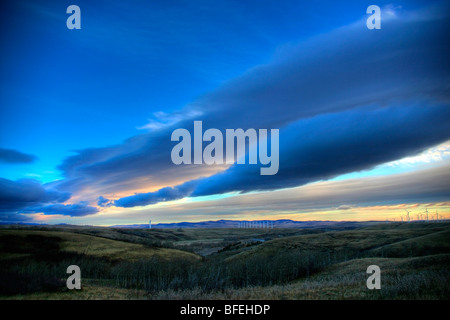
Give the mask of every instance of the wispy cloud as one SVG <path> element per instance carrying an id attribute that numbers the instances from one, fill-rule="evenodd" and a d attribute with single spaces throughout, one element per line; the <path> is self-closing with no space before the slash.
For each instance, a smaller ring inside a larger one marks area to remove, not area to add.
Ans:
<path id="1" fill-rule="evenodd" d="M 141 126 L 137 129 L 144 130 L 155 131 L 166 127 L 170 127 L 176 124 L 190 119 L 193 120 L 197 117 L 200 117 L 202 114 L 202 112 L 194 110 L 189 110 L 185 111 L 180 111 L 176 112 L 168 113 L 161 111 L 154 113 L 154 118 L 149 119 L 147 124 Z"/>
<path id="2" fill-rule="evenodd" d="M 417 155 L 408 157 L 398 160 L 390 162 L 384 165 L 392 167 L 405 166 L 414 166 L 418 164 L 428 164 L 432 163 L 439 162 L 450 159 L 450 141 L 441 144 L 437 146 L 430 148 L 423 152 Z"/>

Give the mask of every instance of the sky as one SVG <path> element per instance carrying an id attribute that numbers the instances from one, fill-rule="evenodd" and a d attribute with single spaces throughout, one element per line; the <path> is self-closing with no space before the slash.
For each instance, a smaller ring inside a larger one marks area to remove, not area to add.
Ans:
<path id="1" fill-rule="evenodd" d="M 1 2 L 0 117 L 0 223 L 57 223 L 103 225 L 178 222 L 228 219 L 251 220 L 293 219 L 298 220 L 401 220 L 409 210 L 413 219 L 428 210 L 432 217 L 450 218 L 450 85 L 449 5 L 444 1 L 231 1 L 29 1 Z M 203 129 L 279 129 L 279 171 L 274 175 L 260 175 L 260 164 L 173 164 L 170 154 L 177 142 L 171 140 L 172 131 L 183 127 L 193 135 L 194 121 L 202 121 Z M 73 4 L 80 6 L 81 29 L 68 29 L 66 8 Z M 367 7 L 374 4 L 381 8 L 381 29 L 369 29 Z"/>

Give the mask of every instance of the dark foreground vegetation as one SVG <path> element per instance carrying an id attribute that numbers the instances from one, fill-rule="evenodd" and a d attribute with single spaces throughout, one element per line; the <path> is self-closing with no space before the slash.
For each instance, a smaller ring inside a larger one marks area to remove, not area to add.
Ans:
<path id="1" fill-rule="evenodd" d="M 239 229 L 201 229 L 155 230 L 137 229 L 131 230 L 85 227 L 3 227 L 0 231 L 0 297 L 16 299 L 197 299 L 427 299 L 450 299 L 450 223 L 383 223 L 351 228 L 347 225 L 330 230 L 320 228 L 259 230 Z M 368 290 L 366 286 L 367 267 L 372 264 L 379 265 L 382 271 L 382 290 Z M 67 290 L 66 285 L 68 265 L 79 265 L 82 275 L 82 290 Z"/>

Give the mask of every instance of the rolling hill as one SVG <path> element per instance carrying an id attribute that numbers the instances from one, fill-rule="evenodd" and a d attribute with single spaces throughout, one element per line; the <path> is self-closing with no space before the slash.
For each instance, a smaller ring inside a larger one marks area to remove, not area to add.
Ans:
<path id="1" fill-rule="evenodd" d="M 345 224 L 330 230 L 328 227 L 283 229 L 191 228 L 183 229 L 128 229 L 97 227 L 52 226 L 13 227 L 0 229 L 0 298 L 5 299 L 448 299 L 450 295 L 450 223 L 425 223 L 394 223 L 368 224 L 350 228 Z M 65 288 L 66 268 L 72 264 L 79 265 L 82 271 L 82 291 L 70 291 Z M 366 289 L 367 267 L 372 264 L 380 266 L 382 273 L 382 290 L 370 290 Z"/>

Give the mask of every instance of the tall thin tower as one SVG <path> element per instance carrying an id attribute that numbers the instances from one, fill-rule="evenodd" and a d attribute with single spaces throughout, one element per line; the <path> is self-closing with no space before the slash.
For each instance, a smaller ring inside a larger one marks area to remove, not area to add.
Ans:
<path id="1" fill-rule="evenodd" d="M 151 229 L 152 228 L 151 221 L 150 219 L 149 222 L 149 227 L 147 228 Z"/>
<path id="2" fill-rule="evenodd" d="M 409 223 L 410 221 L 410 210 L 409 212 L 406 208 L 405 210 L 407 213 L 406 218 Z"/>

